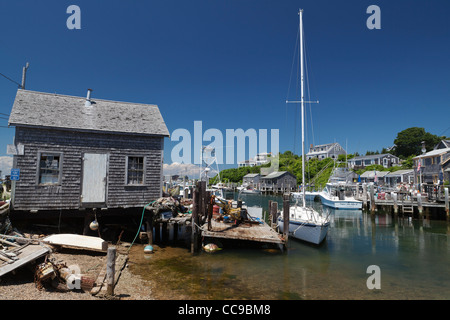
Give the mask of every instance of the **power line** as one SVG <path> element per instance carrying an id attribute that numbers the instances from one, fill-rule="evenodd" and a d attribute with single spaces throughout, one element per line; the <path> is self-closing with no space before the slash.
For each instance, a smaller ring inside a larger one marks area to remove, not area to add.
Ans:
<path id="1" fill-rule="evenodd" d="M 0 75 L 4 77 L 10 81 L 16 84 L 20 87 L 22 87 L 22 85 L 15 81 L 5 75 L 1 73 L 0 74 Z"/>

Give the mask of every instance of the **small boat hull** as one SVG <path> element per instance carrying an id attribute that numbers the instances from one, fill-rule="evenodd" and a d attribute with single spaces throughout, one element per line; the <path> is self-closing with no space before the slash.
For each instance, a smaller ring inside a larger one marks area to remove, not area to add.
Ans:
<path id="1" fill-rule="evenodd" d="M 341 209 L 350 210 L 355 209 L 353 210 L 358 210 L 362 209 L 362 202 L 357 200 L 333 200 L 321 194 L 320 198 L 323 205 L 336 209 Z"/>

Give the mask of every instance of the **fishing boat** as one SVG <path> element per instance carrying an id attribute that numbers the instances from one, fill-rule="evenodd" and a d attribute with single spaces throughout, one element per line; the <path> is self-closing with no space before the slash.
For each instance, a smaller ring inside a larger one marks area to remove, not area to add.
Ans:
<path id="1" fill-rule="evenodd" d="M 337 209 L 343 209 L 347 210 L 352 209 L 358 210 L 362 209 L 362 201 L 356 200 L 353 195 L 352 190 L 352 186 L 344 183 L 327 183 L 324 189 L 320 192 L 320 196 L 322 204 L 329 207 Z"/>
<path id="2" fill-rule="evenodd" d="M 326 238 L 330 224 L 328 216 L 325 217 L 311 207 L 306 206 L 306 191 L 304 185 L 302 188 L 302 205 L 297 205 L 297 203 L 289 208 L 289 236 L 304 241 L 314 244 L 320 244 Z M 303 54 L 303 10 L 299 10 L 299 30 L 300 43 L 299 47 L 300 51 L 301 75 L 301 101 L 285 101 L 288 103 L 301 103 L 301 108 L 302 142 L 302 181 L 305 182 L 305 166 L 304 115 L 304 84 L 303 65 L 304 61 Z M 277 225 L 280 232 L 284 232 L 284 223 L 283 214 L 281 214 L 277 221 Z"/>
<path id="3" fill-rule="evenodd" d="M 336 209 L 341 209 L 357 210 L 362 209 L 362 201 L 357 200 L 354 196 L 357 192 L 357 185 L 351 181 L 355 174 L 346 167 L 335 167 L 324 189 L 320 193 L 320 198 L 323 205 Z"/>

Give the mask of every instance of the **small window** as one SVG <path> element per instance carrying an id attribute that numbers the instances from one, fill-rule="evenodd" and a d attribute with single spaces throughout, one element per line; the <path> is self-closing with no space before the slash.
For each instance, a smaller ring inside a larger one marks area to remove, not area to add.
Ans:
<path id="1" fill-rule="evenodd" d="M 40 153 L 39 160 L 39 169 L 38 184 L 49 185 L 58 184 L 60 179 L 61 161 L 61 154 L 49 153 Z"/>
<path id="2" fill-rule="evenodd" d="M 130 157 L 132 156 L 128 157 L 127 170 L 127 184 L 132 185 L 140 185 L 144 184 L 144 157 Z"/>

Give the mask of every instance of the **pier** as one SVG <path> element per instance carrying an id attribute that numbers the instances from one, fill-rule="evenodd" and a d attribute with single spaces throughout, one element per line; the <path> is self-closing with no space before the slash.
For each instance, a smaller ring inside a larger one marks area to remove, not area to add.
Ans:
<path id="1" fill-rule="evenodd" d="M 216 203 L 214 197 L 211 193 L 206 191 L 206 181 L 200 181 L 194 190 L 193 197 L 192 224 L 191 253 L 198 252 L 200 244 L 200 239 L 204 238 L 214 239 L 244 241 L 271 244 L 277 245 L 281 250 L 286 246 L 287 238 L 277 232 L 262 219 L 254 219 L 254 217 L 250 216 L 246 208 L 242 206 L 242 202 L 238 201 L 232 205 L 224 204 L 224 214 L 213 214 L 214 208 Z"/>
<path id="2" fill-rule="evenodd" d="M 368 186 L 364 184 L 362 186 L 362 192 L 357 192 L 355 198 L 363 202 L 363 207 L 372 212 L 382 209 L 396 214 L 399 213 L 412 216 L 417 213 L 419 217 L 434 215 L 439 218 L 445 217 L 448 221 L 450 219 L 449 204 L 449 188 L 447 187 L 442 188 L 441 192 L 437 191 L 435 187 L 431 186 L 424 186 L 422 191 L 422 193 L 416 191 L 414 192 L 404 190 L 392 191 L 385 191 L 377 192 L 372 184 Z"/>

